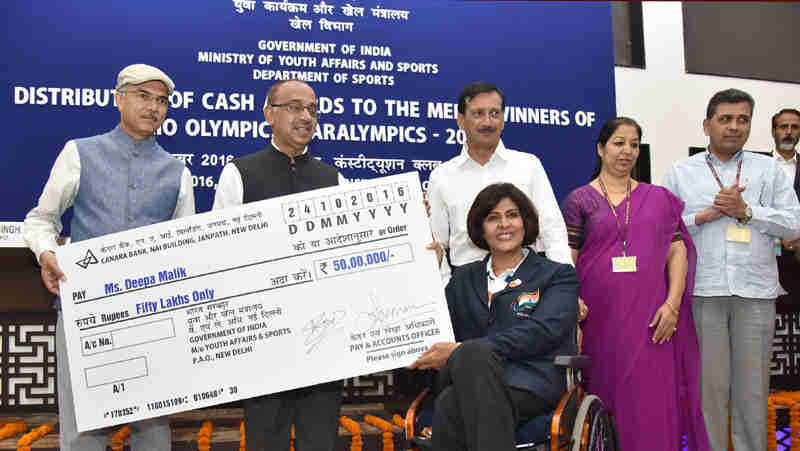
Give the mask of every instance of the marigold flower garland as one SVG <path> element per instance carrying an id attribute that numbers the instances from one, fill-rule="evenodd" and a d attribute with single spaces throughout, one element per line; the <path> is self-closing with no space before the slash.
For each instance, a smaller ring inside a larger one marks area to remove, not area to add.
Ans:
<path id="1" fill-rule="evenodd" d="M 127 426 L 122 427 L 119 431 L 112 436 L 111 441 L 111 447 L 112 451 L 123 451 L 125 441 L 130 437 L 130 427 L 126 425 Z"/>
<path id="2" fill-rule="evenodd" d="M 241 439 L 240 440 L 240 451 L 246 451 L 245 425 L 243 419 L 240 423 L 240 428 L 239 426 Z"/>
<path id="3" fill-rule="evenodd" d="M 364 417 L 365 422 L 381 429 L 382 435 L 383 451 L 394 451 L 393 430 L 391 423 L 383 419 L 369 414 Z"/>
<path id="4" fill-rule="evenodd" d="M 767 451 L 777 451 L 776 426 L 776 417 L 775 404 L 776 400 L 774 395 L 770 395 L 768 399 L 767 431 Z"/>
<path id="5" fill-rule="evenodd" d="M 4 439 L 9 438 L 19 433 L 27 431 L 27 424 L 23 419 L 18 421 L 10 422 L 3 424 L 0 428 L 0 440 Z"/>
<path id="6" fill-rule="evenodd" d="M 363 447 L 363 441 L 361 436 L 360 425 L 355 421 L 348 417 L 344 416 L 340 416 L 340 424 L 349 432 L 353 435 L 350 447 L 350 451 L 362 451 Z"/>
<path id="7" fill-rule="evenodd" d="M 24 435 L 19 439 L 17 443 L 18 447 L 18 451 L 30 451 L 30 444 L 52 431 L 54 428 L 54 426 L 50 424 L 44 424 L 30 431 Z"/>
<path id="8" fill-rule="evenodd" d="M 779 392 L 769 395 L 768 401 L 767 434 L 768 451 L 774 451 L 777 449 L 776 428 L 776 414 L 775 405 L 782 406 L 790 408 L 790 433 L 791 451 L 800 451 L 800 392 Z"/>
<path id="9" fill-rule="evenodd" d="M 198 451 L 210 451 L 211 437 L 213 430 L 213 424 L 209 419 L 203 422 L 197 436 L 197 441 Z"/>
<path id="10" fill-rule="evenodd" d="M 399 427 L 405 429 L 406 423 L 404 418 L 400 415 L 395 413 L 392 418 L 393 423 Z"/>

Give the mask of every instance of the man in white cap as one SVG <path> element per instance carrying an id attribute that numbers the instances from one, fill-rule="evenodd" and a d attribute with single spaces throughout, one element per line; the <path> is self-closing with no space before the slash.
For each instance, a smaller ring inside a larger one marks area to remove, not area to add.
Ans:
<path id="1" fill-rule="evenodd" d="M 57 260 L 57 239 L 62 229 L 61 215 L 72 206 L 71 241 L 75 242 L 194 214 L 194 196 L 191 175 L 183 163 L 169 155 L 152 137 L 165 119 L 174 82 L 161 70 L 145 64 L 134 64 L 124 68 L 118 75 L 115 98 L 121 119 L 113 130 L 100 135 L 68 141 L 56 159 L 37 206 L 26 215 L 23 236 L 40 263 L 43 283 L 54 295 L 59 295 L 59 280 L 66 280 Z M 62 317 L 57 299 L 58 319 L 56 336 L 60 450 L 105 450 L 110 431 L 98 430 L 77 433 Z M 133 450 L 171 450 L 171 434 L 168 422 L 166 417 L 132 423 L 130 443 Z"/>

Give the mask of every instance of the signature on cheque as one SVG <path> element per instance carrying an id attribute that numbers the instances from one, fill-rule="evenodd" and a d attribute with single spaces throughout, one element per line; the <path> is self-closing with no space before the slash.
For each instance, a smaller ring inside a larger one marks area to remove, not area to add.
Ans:
<path id="1" fill-rule="evenodd" d="M 404 320 L 427 314 L 435 313 L 435 301 L 431 301 L 420 303 L 412 303 L 388 305 L 382 302 L 377 293 L 373 292 L 369 296 L 369 304 L 371 308 L 365 311 L 360 311 L 356 319 L 356 328 L 361 330 L 393 325 Z"/>
<path id="2" fill-rule="evenodd" d="M 323 312 L 313 317 L 304 325 L 303 330 L 305 337 L 306 353 L 312 353 L 331 333 L 342 329 L 344 320 L 347 315 L 344 310 L 337 310 L 330 312 Z"/>

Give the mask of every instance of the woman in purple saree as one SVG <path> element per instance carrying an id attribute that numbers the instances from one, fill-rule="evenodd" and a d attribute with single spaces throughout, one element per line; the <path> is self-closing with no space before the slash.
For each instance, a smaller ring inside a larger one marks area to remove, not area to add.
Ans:
<path id="1" fill-rule="evenodd" d="M 691 307 L 696 259 L 696 250 L 681 219 L 683 203 L 666 189 L 633 180 L 630 173 L 638 158 L 641 127 L 629 118 L 618 118 L 605 122 L 597 142 L 598 166 L 590 184 L 578 188 L 569 195 L 564 206 L 564 216 L 580 282 L 580 295 L 589 311 L 583 323 L 583 353 L 591 357 L 592 363 L 586 374 L 587 390 L 598 395 L 611 409 L 616 418 L 621 451 L 660 450 L 709 450 L 699 394 L 699 354 Z"/>

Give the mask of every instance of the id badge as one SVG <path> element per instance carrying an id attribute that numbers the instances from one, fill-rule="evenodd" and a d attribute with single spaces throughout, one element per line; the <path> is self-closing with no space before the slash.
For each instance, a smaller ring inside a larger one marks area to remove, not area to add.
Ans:
<path id="1" fill-rule="evenodd" d="M 625 272 L 636 272 L 637 270 L 636 256 L 627 256 L 623 257 L 612 257 L 612 270 L 614 273 Z"/>
<path id="2" fill-rule="evenodd" d="M 747 227 L 728 226 L 727 233 L 726 240 L 732 242 L 749 243 L 751 240 L 751 229 Z"/>

